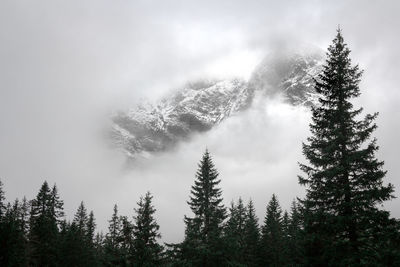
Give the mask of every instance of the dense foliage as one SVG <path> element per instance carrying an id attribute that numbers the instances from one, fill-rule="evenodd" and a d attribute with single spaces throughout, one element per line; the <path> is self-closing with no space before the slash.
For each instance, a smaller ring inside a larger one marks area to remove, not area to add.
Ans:
<path id="1" fill-rule="evenodd" d="M 299 165 L 306 175 L 298 179 L 306 188 L 306 197 L 293 201 L 289 211 L 283 210 L 275 193 L 266 206 L 265 216 L 260 226 L 252 200 L 246 203 L 240 198 L 228 208 L 224 205 L 218 172 L 208 151 L 204 153 L 198 167 L 188 201 L 192 214 L 184 217 L 185 227 L 184 241 L 177 244 L 161 244 L 160 227 L 156 220 L 156 210 L 152 203 L 153 197 L 148 191 L 138 202 L 131 217 L 119 215 L 117 205 L 114 206 L 107 233 L 97 233 L 94 212 L 88 212 L 82 201 L 72 221 L 66 221 L 63 210 L 63 201 L 59 198 L 57 186 L 50 187 L 45 180 L 35 199 L 29 201 L 25 198 L 7 204 L 3 185 L 0 180 L 0 266 L 400 266 L 400 223 L 379 205 L 393 197 L 393 185 L 382 183 L 386 173 L 383 169 L 383 163 L 374 157 L 378 147 L 371 135 L 377 127 L 373 122 L 377 115 L 368 115 L 363 119 L 358 119 L 363 109 L 354 109 L 350 100 L 360 94 L 358 85 L 361 78 L 361 70 L 351 64 L 347 47 L 339 30 L 328 51 L 326 63 L 321 74 L 316 79 L 315 89 L 320 96 L 319 105 L 312 107 L 311 136 L 303 146 L 303 151 L 308 163 Z"/>

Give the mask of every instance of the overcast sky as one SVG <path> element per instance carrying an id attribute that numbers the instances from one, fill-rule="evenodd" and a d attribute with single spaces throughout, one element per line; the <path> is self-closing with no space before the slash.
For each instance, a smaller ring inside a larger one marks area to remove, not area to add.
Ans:
<path id="1" fill-rule="evenodd" d="M 302 161 L 301 144 L 308 135 L 309 114 L 306 109 L 292 107 L 275 100 L 271 100 L 227 121 L 215 129 L 181 145 L 173 151 L 140 163 L 132 170 L 124 169 L 124 156 L 108 149 L 100 133 L 107 125 L 108 114 L 111 110 L 131 107 L 142 98 L 156 99 L 183 82 L 201 77 L 224 77 L 240 76 L 246 79 L 263 56 L 275 50 L 307 43 L 326 49 L 332 39 L 339 24 L 343 29 L 344 37 L 352 50 L 352 59 L 365 71 L 361 87 L 362 96 L 356 101 L 368 112 L 379 111 L 377 138 L 381 148 L 377 156 L 384 161 L 388 173 L 386 181 L 394 183 L 400 193 L 400 165 L 398 161 L 400 120 L 399 66 L 400 56 L 399 48 L 400 6 L 399 1 L 174 1 L 53 1 L 34 1 L 4 0 L 0 3 L 0 179 L 4 182 L 7 199 L 34 197 L 45 178 L 50 184 L 57 183 L 68 218 L 72 217 L 80 201 L 84 200 L 89 210 L 94 210 L 100 230 L 105 230 L 115 202 L 119 205 L 122 214 L 132 216 L 137 199 L 148 190 L 152 191 L 163 238 L 167 242 L 179 241 L 183 235 L 183 214 L 191 215 L 186 204 L 197 164 L 206 146 L 210 149 L 221 176 L 223 192 L 226 203 L 241 196 L 247 201 L 251 197 L 255 201 L 258 217 L 264 217 L 265 207 L 273 192 L 277 193 L 283 207 L 287 208 L 294 197 L 301 196 L 304 189 L 297 184 L 298 161 Z M 386 204 L 394 216 L 400 217 L 400 199 Z"/>

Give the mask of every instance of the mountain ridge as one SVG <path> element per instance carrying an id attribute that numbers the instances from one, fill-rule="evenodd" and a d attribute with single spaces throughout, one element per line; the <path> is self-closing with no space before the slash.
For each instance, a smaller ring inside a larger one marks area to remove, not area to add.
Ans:
<path id="1" fill-rule="evenodd" d="M 323 56 L 321 51 L 312 50 L 304 52 L 295 52 L 283 54 L 272 54 L 266 57 L 256 68 L 248 81 L 238 78 L 222 80 L 206 80 L 189 81 L 185 85 L 166 96 L 156 103 L 144 102 L 126 112 L 120 112 L 112 117 L 111 135 L 114 145 L 123 150 L 129 158 L 144 157 L 149 157 L 151 154 L 168 150 L 185 140 L 189 140 L 193 134 L 208 131 L 230 117 L 236 115 L 250 107 L 258 91 L 262 92 L 262 97 L 273 97 L 279 94 L 288 102 L 293 105 L 313 105 L 318 97 L 313 88 L 314 79 L 322 69 Z"/>

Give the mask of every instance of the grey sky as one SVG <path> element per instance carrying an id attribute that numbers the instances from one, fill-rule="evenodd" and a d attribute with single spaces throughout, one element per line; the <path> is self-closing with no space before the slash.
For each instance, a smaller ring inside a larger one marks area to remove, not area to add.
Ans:
<path id="1" fill-rule="evenodd" d="M 204 135 L 195 137 L 192 142 L 182 144 L 175 150 L 139 164 L 135 170 L 123 170 L 124 157 L 107 149 L 99 133 L 107 124 L 107 113 L 113 109 L 130 107 L 142 97 L 155 99 L 186 80 L 209 76 L 224 77 L 236 75 L 246 77 L 266 53 L 304 43 L 313 44 L 325 49 L 333 37 L 338 24 L 344 29 L 344 37 L 353 51 L 352 57 L 365 71 L 361 87 L 362 95 L 357 101 L 368 112 L 380 111 L 376 136 L 380 147 L 379 158 L 385 160 L 388 172 L 387 181 L 391 181 L 400 190 L 400 167 L 398 163 L 400 114 L 399 71 L 400 53 L 398 48 L 400 19 L 397 13 L 400 8 L 399 1 L 143 1 L 26 1 L 5 0 L 0 2 L 0 178 L 4 182 L 8 200 L 23 196 L 34 197 L 45 178 L 50 184 L 57 183 L 69 218 L 73 215 L 80 201 L 84 200 L 88 208 L 94 210 L 100 228 L 105 229 L 114 203 L 118 203 L 122 214 L 131 215 L 139 196 L 149 190 L 154 193 L 159 222 L 166 241 L 177 241 L 183 234 L 183 214 L 189 212 L 186 203 L 198 161 L 207 145 L 221 174 L 224 195 L 227 203 L 241 195 L 247 201 L 251 196 L 256 203 L 258 215 L 263 218 L 266 203 L 275 191 L 286 209 L 295 195 L 301 195 L 303 189 L 297 183 L 298 166 L 296 162 L 301 159 L 301 143 L 308 135 L 308 113 L 275 101 L 269 102 L 267 110 L 261 104 Z M 400 200 L 395 200 L 385 205 L 399 218 Z"/>

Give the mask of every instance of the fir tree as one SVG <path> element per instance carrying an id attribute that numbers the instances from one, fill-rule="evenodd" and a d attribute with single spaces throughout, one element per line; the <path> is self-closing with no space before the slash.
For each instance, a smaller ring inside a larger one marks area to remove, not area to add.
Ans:
<path id="1" fill-rule="evenodd" d="M 27 249 L 27 241 L 25 233 L 24 234 L 23 224 L 21 220 L 21 205 L 17 198 L 13 205 L 8 203 L 5 210 L 1 224 L 0 240 L 1 244 L 0 249 L 0 266 L 25 266 L 28 264 Z"/>
<path id="2" fill-rule="evenodd" d="M 0 222 L 1 220 L 4 215 L 6 211 L 5 194 L 3 187 L 3 184 L 1 180 L 0 181 Z"/>
<path id="3" fill-rule="evenodd" d="M 58 236 L 59 232 L 58 225 L 61 220 L 60 216 L 63 216 L 63 207 L 58 195 L 55 185 L 51 191 L 46 180 L 42 186 L 36 198 L 32 202 L 30 216 L 30 228 L 29 239 L 31 264 L 35 266 L 53 266 L 57 264 L 58 260 Z"/>
<path id="4" fill-rule="evenodd" d="M 228 219 L 225 226 L 225 239 L 227 252 L 227 256 L 229 260 L 229 265 L 235 265 L 244 264 L 245 234 L 246 213 L 247 213 L 246 207 L 245 207 L 241 198 L 240 197 L 236 206 L 233 201 L 229 210 L 229 214 Z"/>
<path id="5" fill-rule="evenodd" d="M 85 205 L 84 205 L 83 201 L 82 201 L 79 206 L 77 211 L 74 217 L 73 224 L 74 222 L 77 227 L 78 231 L 79 231 L 81 236 L 86 236 L 87 230 L 88 219 L 87 212 Z"/>
<path id="6" fill-rule="evenodd" d="M 244 231 L 244 261 L 246 265 L 250 267 L 253 266 L 259 266 L 259 248 L 260 234 L 259 230 L 258 219 L 255 213 L 255 209 L 252 200 L 250 200 L 247 206 L 247 210 L 243 233 Z"/>
<path id="7" fill-rule="evenodd" d="M 223 237 L 223 223 L 226 217 L 226 210 L 222 202 L 222 193 L 221 189 L 217 187 L 220 182 L 218 178 L 218 173 L 207 150 L 200 161 L 194 185 L 192 187 L 190 199 L 188 203 L 195 216 L 191 218 L 185 216 L 185 222 L 186 226 L 184 242 L 180 246 L 183 257 L 187 264 L 191 264 L 197 266 L 220 266 L 226 263 L 224 252 L 225 247 Z"/>
<path id="8" fill-rule="evenodd" d="M 149 191 L 145 196 L 140 198 L 139 202 L 137 204 L 139 208 L 135 209 L 136 215 L 134 218 L 133 232 L 134 242 L 134 251 L 135 259 L 134 266 L 156 266 L 160 264 L 160 258 L 162 250 L 162 246 L 158 244 L 157 239 L 161 238 L 159 231 L 159 226 L 156 221 L 154 217 L 155 209 L 152 204 L 152 197 Z"/>
<path id="9" fill-rule="evenodd" d="M 310 128 L 312 135 L 303 146 L 303 152 L 309 163 L 300 165 L 307 177 L 299 177 L 300 184 L 307 186 L 307 193 L 304 201 L 305 211 L 306 255 L 308 265 L 347 265 L 374 264 L 377 260 L 378 249 L 375 244 L 383 229 L 379 226 L 388 222 L 389 213 L 378 208 L 379 204 L 392 198 L 393 186 L 389 184 L 385 186 L 382 181 L 386 173 L 383 169 L 383 162 L 376 159 L 375 154 L 378 149 L 375 139 L 369 138 L 377 126 L 374 121 L 378 114 L 366 115 L 364 119 L 358 120 L 363 108 L 354 109 L 350 99 L 360 96 L 359 85 L 362 73 L 357 65 L 353 65 L 349 57 L 350 51 L 343 39 L 340 28 L 328 50 L 327 59 L 322 72 L 316 80 L 315 90 L 320 96 L 318 105 L 312 108 L 312 121 Z"/>
<path id="10" fill-rule="evenodd" d="M 94 215 L 93 211 L 90 211 L 86 227 L 85 240 L 87 245 L 88 255 L 88 259 L 89 265 L 93 266 L 97 266 L 100 265 L 100 260 L 97 256 L 95 244 L 95 236 L 96 224 Z"/>
<path id="11" fill-rule="evenodd" d="M 282 211 L 276 196 L 274 193 L 271 199 L 267 206 L 266 216 L 261 231 L 261 245 L 262 249 L 261 254 L 261 260 L 264 265 L 277 267 L 283 265 L 283 241 L 282 218 Z"/>
<path id="12" fill-rule="evenodd" d="M 134 260 L 134 244 L 133 229 L 133 225 L 128 219 L 125 215 L 120 217 L 121 224 L 120 237 L 121 249 L 121 253 L 122 261 L 123 261 L 125 265 L 129 266 L 133 264 Z"/>
<path id="13" fill-rule="evenodd" d="M 120 219 L 118 215 L 118 208 L 116 204 L 115 204 L 113 209 L 113 213 L 110 221 L 109 222 L 108 232 L 105 237 L 104 244 L 104 253 L 103 262 L 105 266 L 114 266 L 119 265 L 121 260 L 120 249 L 120 232 L 121 226 Z"/>
<path id="14" fill-rule="evenodd" d="M 93 241 L 90 236 L 88 227 L 89 219 L 86 208 L 83 202 L 81 202 L 74 217 L 74 219 L 71 224 L 66 224 L 65 234 L 63 234 L 64 238 L 63 242 L 63 246 L 61 250 L 63 255 L 63 266 L 92 266 L 95 264 L 94 260 Z M 91 231 L 95 231 L 92 228 Z"/>
<path id="15" fill-rule="evenodd" d="M 287 249 L 288 253 L 287 257 L 288 259 L 288 264 L 292 266 L 298 266 L 302 264 L 304 256 L 303 253 L 303 245 L 302 243 L 303 239 L 302 222 L 301 213 L 298 202 L 294 200 L 292 203 L 290 211 L 290 218 L 288 227 L 287 231 L 288 239 Z"/>

